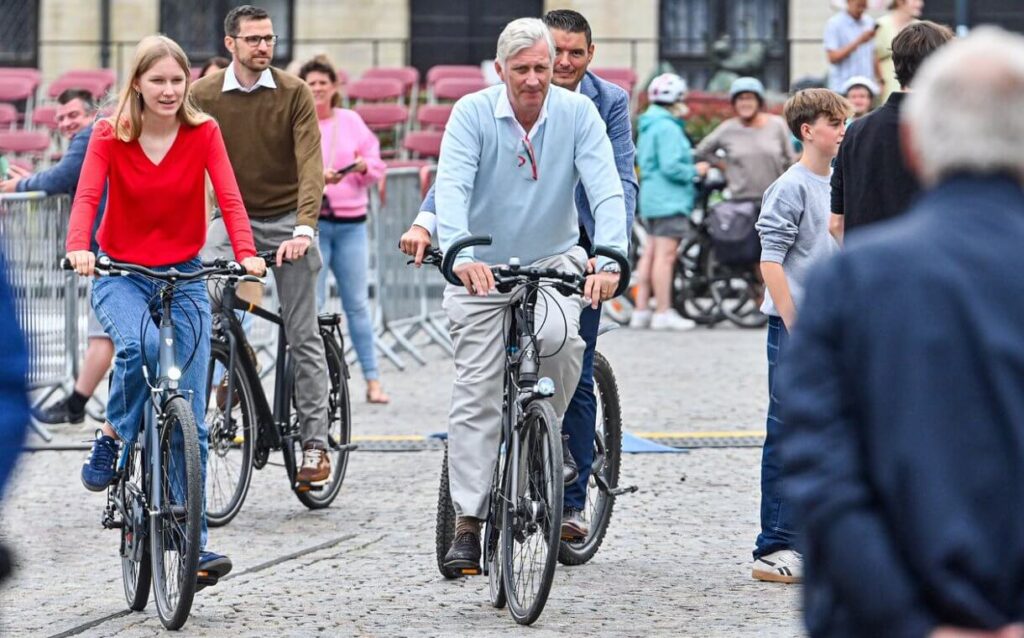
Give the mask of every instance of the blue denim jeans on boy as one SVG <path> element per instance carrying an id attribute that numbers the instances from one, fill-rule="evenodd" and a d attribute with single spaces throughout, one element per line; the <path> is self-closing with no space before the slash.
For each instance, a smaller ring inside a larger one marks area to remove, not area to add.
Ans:
<path id="1" fill-rule="evenodd" d="M 325 301 L 327 271 L 329 267 L 337 282 L 347 325 L 364 377 L 367 381 L 379 379 L 380 375 L 374 342 L 375 338 L 368 300 L 368 240 L 365 222 L 349 223 L 333 221 L 321 218 L 319 225 L 319 239 L 320 251 L 326 268 L 320 270 L 317 291 L 318 306 L 322 307 Z"/>
<path id="2" fill-rule="evenodd" d="M 766 428 L 767 432 L 762 454 L 760 523 L 761 531 L 756 540 L 756 548 L 753 554 L 755 559 L 784 549 L 795 549 L 795 536 L 791 505 L 783 498 L 782 469 L 778 450 L 780 430 L 784 426 L 780 416 L 780 404 L 784 396 L 783 389 L 776 384 L 778 364 L 788 349 L 789 335 L 780 316 L 770 316 L 768 324 L 767 345 L 769 400 Z"/>
<path id="3" fill-rule="evenodd" d="M 163 284 L 137 275 L 98 278 L 93 285 L 92 302 L 96 316 L 115 346 L 115 357 L 106 415 L 122 442 L 122 449 L 133 442 L 142 427 L 149 391 L 142 373 L 144 360 L 153 380 L 156 376 L 158 360 L 158 329 L 150 317 L 149 307 L 153 304 L 159 310 L 159 291 Z M 205 489 L 208 441 L 208 431 L 204 419 L 207 399 L 206 377 L 210 354 L 211 315 L 205 282 L 198 280 L 177 285 L 171 314 L 175 328 L 177 362 L 183 368 L 179 386 L 183 396 L 190 398 L 198 429 L 203 500 L 200 549 L 205 549 L 207 540 Z M 184 499 L 184 463 L 179 461 L 171 471 L 172 493 L 176 499 Z M 179 431 L 172 439 L 172 463 L 183 458 L 183 442 Z M 175 266 L 181 271 L 195 271 L 202 266 L 197 258 Z M 167 270 L 169 266 L 153 270 Z"/>

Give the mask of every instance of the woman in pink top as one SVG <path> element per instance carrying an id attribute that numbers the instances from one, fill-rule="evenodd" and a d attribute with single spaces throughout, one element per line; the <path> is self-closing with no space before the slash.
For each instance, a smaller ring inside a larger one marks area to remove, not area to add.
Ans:
<path id="1" fill-rule="evenodd" d="M 319 225 L 319 244 L 326 268 L 321 269 L 318 285 L 318 303 L 324 305 L 327 269 L 332 271 L 337 282 L 349 330 L 367 385 L 366 400 L 371 403 L 387 403 L 389 399 L 382 389 L 374 341 L 375 337 L 369 308 L 367 279 L 368 261 L 368 244 L 366 222 L 369 187 L 383 176 L 386 164 L 380 159 L 379 143 L 375 135 L 354 111 L 338 108 L 337 76 L 333 68 L 322 60 L 316 59 L 307 63 L 300 69 L 299 76 L 307 82 L 313 94 L 319 119 L 326 187 Z"/>

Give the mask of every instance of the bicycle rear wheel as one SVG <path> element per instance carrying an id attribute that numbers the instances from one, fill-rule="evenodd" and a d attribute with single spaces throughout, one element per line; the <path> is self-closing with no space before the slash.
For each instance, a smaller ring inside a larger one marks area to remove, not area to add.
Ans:
<path id="1" fill-rule="evenodd" d="M 126 451 L 127 457 L 121 478 L 116 486 L 116 498 L 119 503 L 121 521 L 120 550 L 124 591 L 129 608 L 135 611 L 142 611 L 147 605 L 151 583 L 151 555 L 147 546 L 147 532 L 146 527 L 147 515 L 146 484 L 144 478 L 145 457 L 142 453 L 143 445 L 138 440 Z"/>
<path id="2" fill-rule="evenodd" d="M 211 348 L 211 359 L 207 377 L 208 396 L 205 418 L 209 434 L 206 489 L 207 517 L 209 527 L 224 526 L 235 517 L 243 505 L 251 481 L 255 443 L 256 411 L 251 387 L 240 366 L 235 367 L 231 383 L 232 395 L 231 406 L 226 405 L 226 394 L 221 388 L 222 380 L 214 377 L 214 370 L 219 366 L 225 379 L 229 368 L 230 350 L 223 342 L 215 340 Z M 243 351 L 235 356 L 245 356 Z"/>
<path id="3" fill-rule="evenodd" d="M 599 352 L 594 352 L 594 380 L 597 409 L 595 428 L 594 456 L 583 515 L 589 526 L 588 535 L 579 542 L 562 541 L 559 548 L 559 562 L 566 565 L 580 565 L 590 560 L 601 546 L 612 516 L 615 498 L 606 491 L 617 488 L 620 469 L 622 429 L 620 400 L 616 380 L 610 362 Z"/>
<path id="4" fill-rule="evenodd" d="M 718 305 L 724 317 L 741 328 L 760 328 L 767 324 L 768 319 L 766 315 L 760 312 L 760 301 L 763 295 L 763 286 L 758 281 L 751 268 L 725 266 L 719 263 L 712 251 L 707 261 L 708 278 L 711 283 L 710 287 L 712 296 Z"/>
<path id="5" fill-rule="evenodd" d="M 200 530 L 202 510 L 202 494 L 199 445 L 195 418 L 187 401 L 179 396 L 174 396 L 165 405 L 159 428 L 160 473 L 153 477 L 153 490 L 160 490 L 160 511 L 150 515 L 150 530 L 154 594 L 160 619 L 166 628 L 174 630 L 184 625 L 189 615 L 196 587 L 198 561 L 200 550 Z"/>
<path id="6" fill-rule="evenodd" d="M 501 541 L 502 575 L 510 613 L 518 624 L 530 625 L 540 616 L 546 603 L 554 575 L 561 530 L 563 464 L 560 434 L 557 418 L 552 407 L 546 401 L 533 401 L 525 410 L 523 427 L 512 434 L 518 445 L 507 453 L 516 455 L 511 462 L 519 464 L 516 472 L 511 464 L 505 477 L 501 518 Z"/>
<path id="7" fill-rule="evenodd" d="M 435 547 L 437 566 L 442 576 L 447 579 L 454 579 L 462 576 L 457 570 L 446 568 L 444 562 L 446 554 L 454 539 L 456 516 L 453 503 L 451 499 L 448 468 L 448 447 L 446 441 L 439 486 L 435 528 Z"/>
<path id="8" fill-rule="evenodd" d="M 672 302 L 674 309 L 682 315 L 702 325 L 713 325 L 723 319 L 720 308 L 712 296 L 704 265 L 710 246 L 709 241 L 697 235 L 684 244 L 677 257 L 673 279 Z"/>
<path id="9" fill-rule="evenodd" d="M 326 484 L 319 490 L 297 491 L 296 495 L 300 501 L 310 509 L 319 509 L 329 507 L 339 493 L 347 471 L 351 439 L 351 414 L 350 399 L 347 381 L 347 368 L 342 350 L 330 331 L 326 331 L 322 333 L 329 378 L 328 402 L 327 453 L 331 462 L 331 475 Z M 294 439 L 295 466 L 301 466 L 301 441 Z"/>

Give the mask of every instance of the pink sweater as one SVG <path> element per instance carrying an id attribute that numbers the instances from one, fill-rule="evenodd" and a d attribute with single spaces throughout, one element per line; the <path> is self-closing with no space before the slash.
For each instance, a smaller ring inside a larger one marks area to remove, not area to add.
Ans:
<path id="1" fill-rule="evenodd" d="M 353 163 L 358 155 L 367 163 L 367 173 L 349 172 L 339 183 L 327 185 L 325 190 L 335 218 L 348 219 L 365 216 L 368 202 L 368 187 L 382 178 L 386 167 L 380 157 L 379 142 L 376 136 L 354 111 L 346 109 L 333 109 L 331 118 L 319 120 L 324 168 L 339 170 Z"/>

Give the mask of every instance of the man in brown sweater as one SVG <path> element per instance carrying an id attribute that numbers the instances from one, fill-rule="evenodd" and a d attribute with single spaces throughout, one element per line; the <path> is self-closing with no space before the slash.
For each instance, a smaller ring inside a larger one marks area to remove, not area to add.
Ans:
<path id="1" fill-rule="evenodd" d="M 282 306 L 286 334 L 296 364 L 294 384 L 303 445 L 303 458 L 295 489 L 302 490 L 325 483 L 332 474 L 327 445 L 327 368 L 317 320 L 315 282 L 322 263 L 316 240 L 316 228 L 324 187 L 320 134 L 312 95 L 303 81 L 270 66 L 276 37 L 269 15 L 261 8 L 245 5 L 231 10 L 225 20 L 225 45 L 232 55 L 231 65 L 196 82 L 192 93 L 199 106 L 218 121 L 250 220 L 258 251 L 278 250 L 274 275 Z M 209 228 L 203 258 L 232 255 L 223 221 L 217 213 Z"/>

